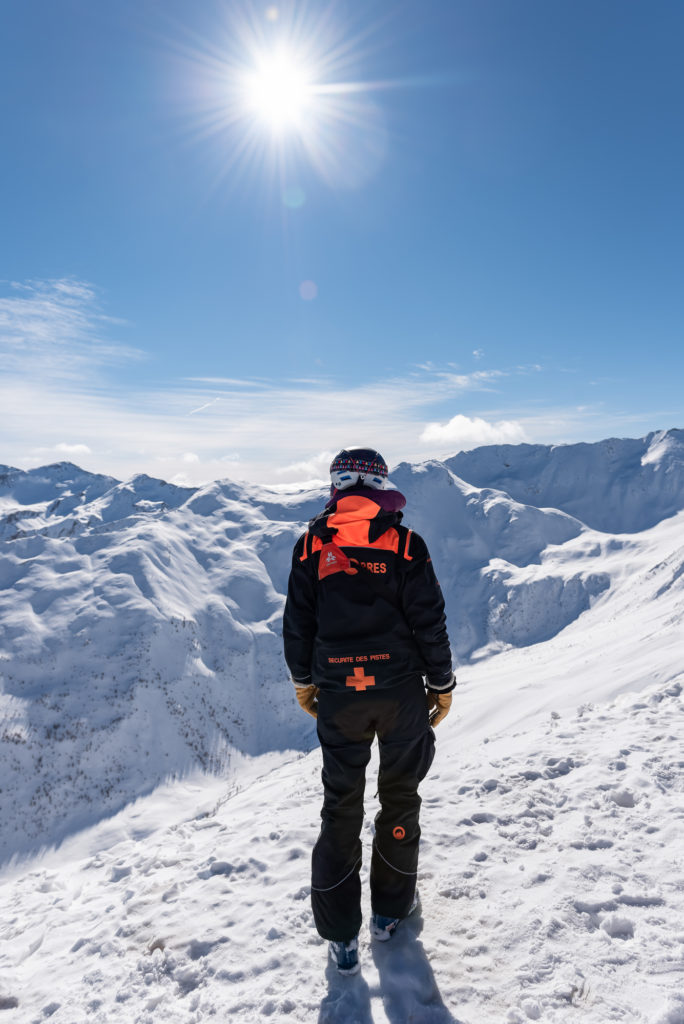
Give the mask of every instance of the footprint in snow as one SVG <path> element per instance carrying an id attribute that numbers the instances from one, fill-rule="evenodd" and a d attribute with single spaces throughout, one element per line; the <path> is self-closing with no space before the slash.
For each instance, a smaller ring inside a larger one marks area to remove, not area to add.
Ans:
<path id="1" fill-rule="evenodd" d="M 115 884 L 130 876 L 132 872 L 132 867 L 128 865 L 123 865 L 119 864 L 112 867 L 110 872 L 109 879 L 110 882 Z"/>
<path id="2" fill-rule="evenodd" d="M 173 975 L 174 979 L 177 983 L 182 994 L 187 994 L 195 989 L 201 984 L 202 978 L 201 972 L 195 967 L 188 965 L 175 971 Z"/>
<path id="3" fill-rule="evenodd" d="M 614 841 L 604 838 L 588 838 L 585 840 L 572 841 L 569 845 L 573 848 L 579 850 L 588 850 L 593 852 L 601 850 L 611 849 L 614 845 Z"/>
<path id="4" fill-rule="evenodd" d="M 212 857 L 208 862 L 208 866 L 197 872 L 197 877 L 204 880 L 217 876 L 230 876 L 234 875 L 249 879 L 253 879 L 267 871 L 268 866 L 254 858 L 234 864 L 226 861 L 222 861 Z"/>
<path id="5" fill-rule="evenodd" d="M 633 793 L 627 789 L 612 790 L 609 795 L 611 800 L 620 807 L 625 808 L 634 808 L 636 805 L 636 800 Z"/>
<path id="6" fill-rule="evenodd" d="M 226 936 L 214 941 L 207 941 L 193 940 L 188 944 L 187 951 L 189 957 L 193 962 L 204 958 L 208 956 L 218 947 L 229 941 Z"/>
<path id="7" fill-rule="evenodd" d="M 634 937 L 634 925 L 632 921 L 613 913 L 611 916 L 604 918 L 601 922 L 601 929 L 607 933 L 611 938 L 626 939 L 630 939 Z"/>

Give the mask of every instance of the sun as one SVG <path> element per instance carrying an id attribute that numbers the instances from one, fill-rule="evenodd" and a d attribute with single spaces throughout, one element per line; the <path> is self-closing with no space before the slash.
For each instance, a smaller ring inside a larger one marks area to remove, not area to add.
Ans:
<path id="1" fill-rule="evenodd" d="M 244 83 L 244 96 L 247 110 L 275 131 L 301 128 L 306 114 L 312 112 L 313 90 L 311 75 L 300 65 L 292 53 L 283 50 L 261 55 L 257 60 L 253 71 L 246 73 Z"/>
<path id="2" fill-rule="evenodd" d="M 358 80 L 359 67 L 372 56 L 375 44 L 369 42 L 382 28 L 375 23 L 358 28 L 342 23 L 331 5 L 303 2 L 300 10 L 269 7 L 260 14 L 245 0 L 235 0 L 235 9 L 213 41 L 198 40 L 181 47 L 183 98 L 191 137 L 213 139 L 217 185 L 231 178 L 234 182 L 271 177 L 288 208 L 298 209 L 306 199 L 300 182 L 307 166 L 332 187 L 359 188 L 379 171 L 388 151 L 388 136 L 378 91 L 397 87 L 397 82 Z M 291 194 L 305 197 L 291 206 Z"/>

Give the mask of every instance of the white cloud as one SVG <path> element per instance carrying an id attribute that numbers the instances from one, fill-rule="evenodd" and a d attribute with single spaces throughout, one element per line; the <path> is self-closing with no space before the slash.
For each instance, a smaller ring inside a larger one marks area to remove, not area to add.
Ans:
<path id="1" fill-rule="evenodd" d="M 306 460 L 291 463 L 276 469 L 278 477 L 285 482 L 304 481 L 329 481 L 329 467 L 336 453 L 331 451 L 324 451 Z"/>
<path id="2" fill-rule="evenodd" d="M 550 442 L 594 439 L 621 431 L 630 417 L 611 416 L 600 406 L 529 410 L 529 403 L 492 408 L 491 397 L 531 371 L 529 367 L 459 373 L 456 367 L 438 367 L 428 362 L 393 377 L 354 385 L 326 376 L 287 380 L 225 378 L 218 376 L 185 379 L 166 387 L 144 389 L 115 384 L 107 369 L 114 362 L 141 356 L 102 337 L 117 321 L 101 314 L 94 291 L 87 283 L 65 280 L 12 286 L 11 296 L 0 299 L 0 432 L 0 462 L 27 468 L 55 460 L 55 452 L 79 462 L 84 468 L 125 479 L 138 472 L 191 484 L 230 478 L 287 485 L 302 480 L 327 480 L 329 462 L 341 447 L 360 443 L 378 448 L 391 466 L 401 461 L 415 461 L 485 444 L 527 440 Z M 629 430 L 654 429 L 644 416 L 631 418 Z M 470 413 L 439 420 L 456 402 Z"/>
<path id="3" fill-rule="evenodd" d="M 101 337 L 103 328 L 124 322 L 104 315 L 100 310 L 95 290 L 86 283 L 70 279 L 35 281 L 24 284 L 11 283 L 11 295 L 0 297 L 0 350 L 4 373 L 29 373 L 38 378 L 81 380 L 84 373 L 93 374 L 96 368 L 143 357 L 143 353 L 125 345 L 108 342 Z"/>
<path id="4" fill-rule="evenodd" d="M 60 443 L 55 446 L 55 451 L 60 453 L 74 456 L 91 454 L 91 450 L 86 444 L 76 444 Z"/>
<path id="5" fill-rule="evenodd" d="M 462 414 L 445 421 L 426 421 L 426 411 L 464 397 L 466 390 L 449 386 L 432 373 L 421 372 L 401 380 L 351 387 L 330 381 L 304 383 L 240 381 L 221 390 L 225 401 L 209 403 L 219 387 L 186 382 L 184 387 L 141 392 L 94 388 L 92 393 L 68 387 L 69 381 L 43 381 L 17 376 L 0 378 L 1 433 L 0 462 L 27 468 L 54 460 L 54 447 L 48 447 L 56 424 L 62 436 L 75 438 L 92 452 L 72 458 L 86 469 L 125 479 L 139 472 L 190 485 L 228 478 L 266 483 L 326 480 L 332 455 L 342 447 L 357 443 L 375 446 L 391 464 L 447 455 L 482 444 L 536 442 L 556 443 L 613 436 L 626 429 L 633 437 L 654 427 L 648 418 L 611 416 L 599 404 L 588 408 L 537 408 L 532 415 L 527 408 L 485 408 L 480 416 Z M 476 380 L 467 394 L 470 408 L 478 400 Z M 188 416 L 188 411 L 206 405 L 200 415 Z"/>
<path id="6" fill-rule="evenodd" d="M 420 440 L 426 443 L 452 446 L 455 451 L 470 450 L 481 445 L 498 444 L 514 444 L 523 442 L 528 440 L 525 430 L 520 421 L 504 420 L 496 422 L 490 422 L 478 417 L 470 418 L 462 414 L 458 414 L 444 424 L 434 422 L 427 424 L 420 436 Z"/>
<path id="7" fill-rule="evenodd" d="M 0 462 L 36 466 L 34 454 L 57 424 L 65 436 L 78 436 L 93 454 L 80 459 L 84 468 L 124 478 L 139 472 L 196 483 L 230 476 L 264 482 L 327 479 L 329 462 L 336 451 L 355 442 L 378 448 L 390 463 L 425 456 L 417 440 L 426 410 L 469 392 L 490 391 L 493 382 L 504 375 L 499 373 L 465 375 L 442 371 L 413 370 L 403 377 L 353 386 L 325 378 L 302 381 L 184 381 L 175 387 L 143 391 L 85 386 L 83 377 L 75 387 L 66 379 L 39 379 L 18 372 L 0 381 L 0 405 L 6 413 Z"/>

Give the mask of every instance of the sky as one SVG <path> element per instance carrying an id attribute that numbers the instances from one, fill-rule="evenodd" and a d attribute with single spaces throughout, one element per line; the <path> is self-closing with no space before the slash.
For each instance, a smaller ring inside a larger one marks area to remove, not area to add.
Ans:
<path id="1" fill-rule="evenodd" d="M 684 425 L 684 132 L 684 7 L 679 0 L 626 3 L 622 0 L 433 0 L 261 3 L 176 0 L 5 0 L 0 54 L 0 463 L 27 469 L 64 459 L 124 479 L 139 472 L 190 485 L 225 477 L 284 485 L 326 477 L 331 455 L 350 444 L 373 445 L 393 464 L 446 456 L 481 444 L 591 441 Z"/>

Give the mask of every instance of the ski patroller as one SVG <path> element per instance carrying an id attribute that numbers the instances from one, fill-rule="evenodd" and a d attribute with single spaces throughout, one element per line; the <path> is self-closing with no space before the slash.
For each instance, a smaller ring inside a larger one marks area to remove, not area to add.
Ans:
<path id="1" fill-rule="evenodd" d="M 312 855 L 311 901 L 316 929 L 330 943 L 329 954 L 343 974 L 358 971 L 358 935 L 362 920 L 360 871 L 365 773 L 373 741 L 377 736 L 380 758 L 378 789 L 381 807 L 376 818 L 370 869 L 371 935 L 385 942 L 416 905 L 415 891 L 420 835 L 418 786 L 430 768 L 434 754 L 433 727 L 447 715 L 455 683 L 442 596 L 426 544 L 418 534 L 402 525 L 403 494 L 388 485 L 387 464 L 375 449 L 343 449 L 331 463 L 331 493 L 323 511 L 313 519 L 294 548 L 283 627 L 285 655 L 302 709 L 318 718 L 318 733 L 323 759 L 323 790 L 322 827 Z"/>

